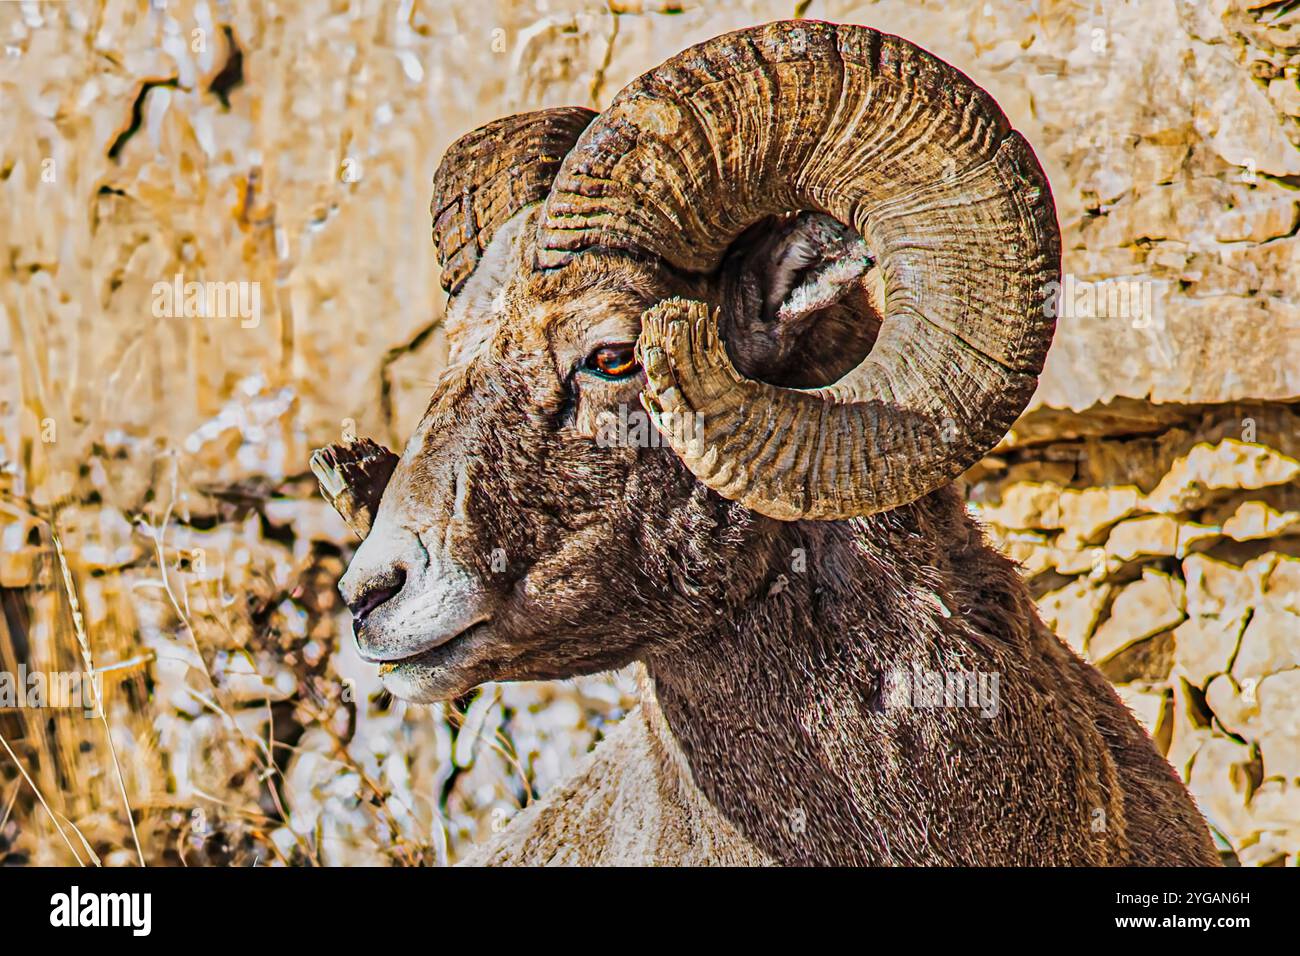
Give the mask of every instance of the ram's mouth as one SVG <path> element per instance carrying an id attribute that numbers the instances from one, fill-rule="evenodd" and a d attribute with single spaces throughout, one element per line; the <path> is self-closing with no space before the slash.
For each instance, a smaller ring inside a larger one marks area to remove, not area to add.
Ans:
<path id="1" fill-rule="evenodd" d="M 482 620 L 471 625 L 438 645 L 408 657 L 381 663 L 377 669 L 381 679 L 392 678 L 396 680 L 421 682 L 422 675 L 432 675 L 455 667 L 486 637 L 490 620 Z"/>

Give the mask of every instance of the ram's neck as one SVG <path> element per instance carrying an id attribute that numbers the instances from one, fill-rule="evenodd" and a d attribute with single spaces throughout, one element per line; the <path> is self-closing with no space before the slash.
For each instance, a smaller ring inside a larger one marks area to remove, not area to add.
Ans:
<path id="1" fill-rule="evenodd" d="M 763 852 L 783 862 L 900 863 L 926 861 L 925 849 L 896 847 L 900 819 L 926 816 L 927 807 L 900 804 L 910 799 L 899 774 L 930 775 L 918 762 L 926 759 L 925 749 L 942 745 L 944 719 L 913 713 L 902 719 L 887 710 L 887 674 L 914 671 L 982 670 L 983 642 L 999 642 L 998 656 L 1024 657 L 1033 615 L 1029 598 L 1010 564 L 987 548 L 953 492 L 943 492 L 855 527 L 845 524 L 791 526 L 787 543 L 796 563 L 728 624 L 646 662 L 657 702 L 701 792 Z M 944 800 L 944 786 L 920 790 Z"/>

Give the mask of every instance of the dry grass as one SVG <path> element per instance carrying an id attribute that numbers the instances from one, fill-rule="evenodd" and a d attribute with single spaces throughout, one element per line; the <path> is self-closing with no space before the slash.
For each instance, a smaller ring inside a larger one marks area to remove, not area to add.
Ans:
<path id="1" fill-rule="evenodd" d="M 48 522 L 35 523 L 41 542 L 31 551 L 37 566 L 30 588 L 6 590 L 0 642 L 2 669 L 91 670 L 103 676 L 103 710 L 21 708 L 0 713 L 0 796 L 4 797 L 0 853 L 10 863 L 98 865 L 325 865 L 347 863 L 422 865 L 453 861 L 468 842 L 501 823 L 570 765 L 592 743 L 599 720 L 616 717 L 629 700 L 596 681 L 581 687 L 488 687 L 457 707 L 407 708 L 371 686 L 351 652 L 336 650 L 341 612 L 332 588 L 343 558 L 328 546 L 313 546 L 278 585 L 275 570 L 263 567 L 236 583 L 196 574 L 167 536 L 182 529 L 165 508 L 162 522 L 135 521 L 131 536 L 143 539 L 138 562 L 110 573 L 78 566 Z M 247 603 L 222 598 L 240 591 L 253 599 Z M 289 549 L 279 542 L 262 544 L 267 550 Z"/>
<path id="2" fill-rule="evenodd" d="M 419 865 L 446 863 L 568 770 L 594 740 L 602 720 L 616 718 L 630 703 L 628 692 L 596 679 L 574 687 L 489 687 L 452 707 L 412 708 L 390 699 L 351 649 L 347 616 L 334 589 L 353 539 L 319 498 L 309 475 L 294 475 L 276 485 L 187 487 L 184 453 L 163 448 L 149 465 L 152 484 L 136 513 L 111 508 L 83 474 L 50 506 L 5 490 L 6 540 L 23 542 L 7 551 L 0 623 L 0 671 L 95 673 L 104 680 L 90 707 L 27 708 L 0 711 L 4 821 L 0 826 L 0 858 L 9 863 L 100 865 L 330 865 L 348 863 Z M 139 460 L 96 454 L 88 471 L 137 468 Z M 42 474 L 44 446 L 30 442 L 25 472 Z M 27 398 L 30 414 L 43 417 L 37 398 Z M 290 402 L 277 408 L 286 419 L 295 413 Z"/>

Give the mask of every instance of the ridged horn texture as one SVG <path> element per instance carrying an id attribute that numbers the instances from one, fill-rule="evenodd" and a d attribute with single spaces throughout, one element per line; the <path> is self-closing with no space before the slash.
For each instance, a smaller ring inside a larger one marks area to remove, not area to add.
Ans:
<path id="1" fill-rule="evenodd" d="M 433 239 L 442 269 L 441 281 L 444 289 L 454 296 L 472 273 L 495 232 L 526 205 L 545 199 L 563 159 L 597 114 L 583 107 L 568 107 L 518 114 L 498 119 L 460 138 L 448 149 L 435 174 L 432 199 Z"/>
<path id="2" fill-rule="evenodd" d="M 399 460 L 397 455 L 367 438 L 358 441 L 333 444 L 318 450 L 311 457 L 309 465 L 317 479 L 323 495 L 358 537 L 364 539 L 370 531 L 383 493 Z"/>
<path id="3" fill-rule="evenodd" d="M 556 270 L 581 254 L 616 253 L 660 258 L 683 271 L 711 272 L 733 239 L 762 216 L 800 209 L 819 210 L 854 228 L 866 241 L 884 276 L 885 317 L 874 348 L 858 368 L 830 387 L 800 391 L 745 379 L 733 368 L 707 306 L 673 299 L 646 313 L 640 346 L 650 382 L 645 397 L 649 409 L 703 415 L 703 443 L 690 428 L 664 428 L 670 443 L 700 480 L 721 494 L 776 519 L 840 519 L 897 507 L 943 485 L 979 459 L 1005 434 L 1033 393 L 1055 326 L 1048 285 L 1060 276 L 1060 237 L 1048 183 L 1031 149 L 988 95 L 959 71 L 906 41 L 862 27 L 793 20 L 739 31 L 691 48 L 627 86 L 584 135 L 563 163 L 539 224 L 538 265 Z"/>

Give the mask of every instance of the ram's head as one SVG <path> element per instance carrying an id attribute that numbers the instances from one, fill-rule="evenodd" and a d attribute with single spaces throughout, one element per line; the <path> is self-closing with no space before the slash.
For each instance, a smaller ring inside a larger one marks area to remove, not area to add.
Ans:
<path id="1" fill-rule="evenodd" d="M 740 31 L 691 48 L 628 86 L 600 116 L 580 108 L 543 110 L 496 121 L 453 144 L 434 178 L 434 240 L 443 267 L 451 361 L 400 461 L 375 448 L 340 449 L 318 463 L 333 496 L 368 532 L 341 584 L 364 657 L 382 663 L 385 685 L 403 697 L 426 700 L 455 695 L 485 680 L 558 678 L 616 667 L 713 626 L 770 580 L 792 521 L 860 517 L 903 505 L 949 482 L 998 441 L 1030 398 L 1053 331 L 1049 293 L 1059 274 L 1059 235 L 1046 180 L 1032 152 L 987 94 L 961 73 L 905 41 L 864 28 L 799 21 Z"/>

